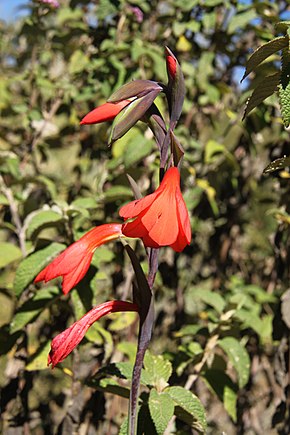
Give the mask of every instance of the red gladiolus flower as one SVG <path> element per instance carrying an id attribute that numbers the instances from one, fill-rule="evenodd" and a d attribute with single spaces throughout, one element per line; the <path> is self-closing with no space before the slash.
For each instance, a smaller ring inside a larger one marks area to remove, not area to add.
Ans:
<path id="1" fill-rule="evenodd" d="M 85 275 L 90 265 L 95 249 L 101 245 L 115 239 L 119 238 L 122 234 L 122 224 L 112 223 L 114 224 L 105 224 L 94 228 L 88 232 L 81 238 L 66 249 L 38 274 L 34 281 L 35 282 L 45 281 L 46 282 L 60 276 L 63 276 L 62 289 L 64 294 L 67 294 Z"/>
<path id="2" fill-rule="evenodd" d="M 127 100 L 123 100 L 116 103 L 108 103 L 108 102 L 98 107 L 90 112 L 81 120 L 80 124 L 95 124 L 100 123 L 106 121 L 110 121 L 114 119 L 124 107 L 128 105 L 131 101 L 126 99 Z"/>
<path id="3" fill-rule="evenodd" d="M 105 315 L 115 312 L 139 311 L 138 305 L 134 303 L 123 301 L 109 301 L 95 307 L 87 313 L 79 320 L 74 323 L 67 329 L 58 335 L 52 340 L 50 352 L 48 358 L 48 365 L 52 364 L 52 369 L 57 364 L 65 359 L 80 342 L 91 325 Z"/>
<path id="4" fill-rule="evenodd" d="M 143 198 L 129 203 L 121 208 L 119 212 L 120 216 L 126 219 L 136 218 L 135 220 L 124 224 L 123 229 L 124 236 L 142 238 L 145 246 L 156 248 L 163 246 L 171 246 L 176 252 L 181 252 L 188 243 L 189 245 L 191 238 L 191 230 L 188 212 L 180 190 L 180 175 L 177 167 L 172 167 L 166 173 L 158 189 L 153 193 Z"/>

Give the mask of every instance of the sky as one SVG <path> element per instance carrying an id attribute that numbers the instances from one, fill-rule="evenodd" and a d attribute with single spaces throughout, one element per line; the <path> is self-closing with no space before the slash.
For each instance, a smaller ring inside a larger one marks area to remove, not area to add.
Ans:
<path id="1" fill-rule="evenodd" d="M 19 11 L 19 6 L 24 4 L 27 3 L 26 0 L 0 0 L 0 19 L 2 19 L 6 21 L 12 21 L 14 18 L 19 16 L 25 12 L 20 10 Z"/>

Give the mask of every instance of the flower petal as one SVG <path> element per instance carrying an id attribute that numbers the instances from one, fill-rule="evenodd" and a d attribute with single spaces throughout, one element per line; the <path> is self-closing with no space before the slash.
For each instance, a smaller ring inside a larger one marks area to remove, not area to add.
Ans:
<path id="1" fill-rule="evenodd" d="M 63 277 L 62 289 L 64 294 L 68 293 L 84 276 L 89 268 L 94 251 L 99 246 L 112 240 L 119 238 L 122 234 L 122 225 L 115 223 L 113 224 L 105 224 L 94 228 L 87 233 L 81 238 L 70 246 L 57 257 L 37 275 L 34 282 L 49 281 L 59 276 Z"/>
<path id="2" fill-rule="evenodd" d="M 110 121 L 114 119 L 124 107 L 128 105 L 131 101 L 129 100 L 123 100 L 116 103 L 106 103 L 102 105 L 101 105 L 90 112 L 82 119 L 80 123 L 81 125 L 86 124 L 95 124 L 100 123 L 106 121 Z"/>
<path id="3" fill-rule="evenodd" d="M 109 301 L 95 307 L 87 313 L 79 320 L 74 323 L 66 330 L 59 334 L 52 340 L 51 349 L 48 358 L 48 365 L 52 364 L 52 367 L 64 360 L 81 341 L 91 325 L 105 315 L 114 312 L 122 312 L 133 311 L 138 312 L 139 308 L 137 304 L 124 301 Z"/>

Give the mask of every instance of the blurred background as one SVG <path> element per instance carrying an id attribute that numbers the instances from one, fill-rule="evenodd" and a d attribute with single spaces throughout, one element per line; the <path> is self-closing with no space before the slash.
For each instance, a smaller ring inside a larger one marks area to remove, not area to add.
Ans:
<path id="1" fill-rule="evenodd" d="M 182 172 L 182 187 L 191 218 L 193 237 L 192 244 L 179 255 L 167 247 L 161 250 L 159 273 L 155 283 L 156 323 L 150 350 L 171 362 L 173 369 L 169 384 L 188 388 L 197 395 L 205 407 L 209 434 L 286 434 L 290 432 L 289 407 L 289 329 L 290 325 L 289 262 L 289 173 L 287 169 L 263 176 L 263 170 L 271 161 L 289 154 L 289 131 L 283 125 L 277 95 L 273 94 L 242 120 L 246 102 L 255 87 L 280 69 L 279 52 L 269 57 L 241 84 L 246 62 L 252 52 L 278 35 L 275 24 L 290 17 L 288 1 L 169 0 L 165 1 L 70 0 L 8 1 L 0 0 L 0 341 L 1 429 L 2 434 L 118 434 L 127 413 L 127 399 L 109 392 L 105 384 L 97 381 L 96 373 L 110 362 L 134 360 L 138 323 L 135 314 L 117 314 L 95 324 L 74 354 L 52 371 L 46 365 L 51 339 L 94 305 L 112 298 L 131 299 L 132 269 L 120 243 L 97 248 L 89 273 L 70 295 L 62 297 L 59 281 L 35 287 L 33 278 L 56 254 L 95 225 L 118 220 L 118 207 L 133 198 L 125 173 L 135 178 L 144 195 L 158 186 L 158 153 L 150 131 L 140 122 L 108 149 L 109 123 L 80 127 L 79 122 L 86 113 L 102 103 L 121 85 L 133 79 L 151 79 L 167 83 L 164 46 L 169 46 L 180 62 L 185 77 L 186 99 L 176 133 L 185 150 Z M 196 433 L 184 421 L 177 419 L 171 423 L 169 433 L 183 434 Z M 147 266 L 143 248 L 134 240 L 130 245 L 135 248 L 145 270 Z M 156 103 L 166 115 L 166 101 L 161 95 Z"/>

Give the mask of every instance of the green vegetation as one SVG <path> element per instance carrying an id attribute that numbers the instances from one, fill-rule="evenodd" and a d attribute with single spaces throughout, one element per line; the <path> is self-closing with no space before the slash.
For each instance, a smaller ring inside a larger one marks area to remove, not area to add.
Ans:
<path id="1" fill-rule="evenodd" d="M 145 123 L 139 122 L 125 135 L 108 147 L 111 123 L 80 127 L 79 122 L 85 114 L 106 101 L 113 92 L 132 79 L 165 80 L 164 46 L 168 46 L 177 57 L 184 75 L 186 88 L 185 105 L 175 133 L 185 151 L 182 169 L 182 190 L 190 214 L 193 240 L 180 255 L 169 248 L 161 248 L 159 269 L 154 286 L 155 302 L 155 327 L 142 372 L 138 431 L 147 435 L 177 433 L 238 434 L 289 433 L 289 330 L 290 326 L 289 279 L 289 226 L 290 222 L 289 181 L 289 22 L 280 23 L 289 7 L 285 1 L 173 0 L 155 1 L 63 0 L 58 7 L 35 0 L 28 4 L 26 17 L 10 24 L 0 21 L 0 342 L 1 434 L 22 428 L 23 433 L 40 434 L 60 433 L 125 434 L 127 430 L 128 399 L 138 333 L 137 313 L 115 313 L 95 323 L 72 354 L 53 370 L 46 366 L 51 339 L 96 305 L 111 299 L 129 299 L 134 276 L 130 261 L 120 241 L 96 249 L 88 274 L 68 296 L 61 295 L 60 280 L 45 284 L 33 284 L 34 278 L 56 255 L 94 226 L 107 222 L 120 222 L 118 208 L 134 198 L 126 173 L 134 179 L 143 196 L 158 187 L 158 152 L 152 135 Z M 132 239 L 129 244 L 137 253 L 144 271 L 148 270 L 144 248 L 138 240 Z M 155 101 L 162 113 L 166 103 L 161 93 Z M 237 77 L 239 72 L 246 77 L 241 85 Z"/>

